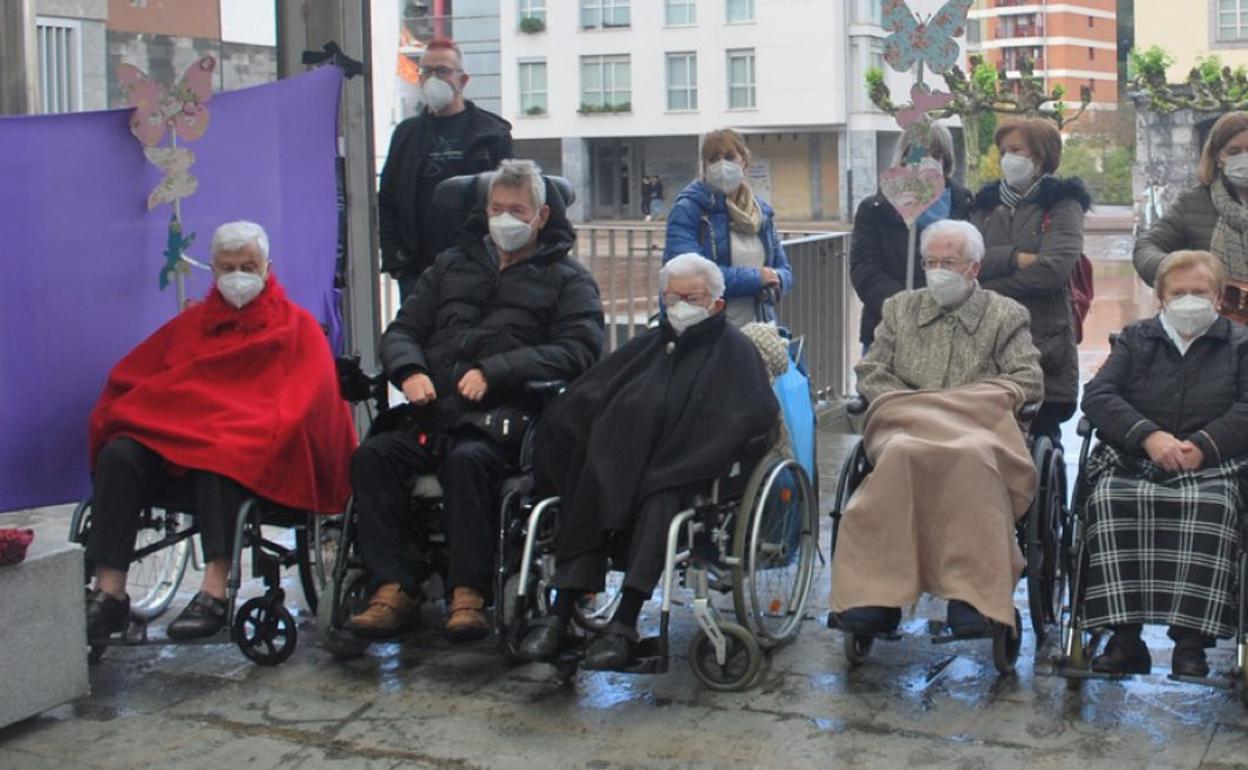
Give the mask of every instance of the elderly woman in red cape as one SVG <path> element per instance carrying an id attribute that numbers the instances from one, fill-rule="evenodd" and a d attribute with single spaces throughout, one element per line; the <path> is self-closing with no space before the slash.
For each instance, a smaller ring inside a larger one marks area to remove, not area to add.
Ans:
<path id="1" fill-rule="evenodd" d="M 212 240 L 214 286 L 205 300 L 173 318 L 116 364 L 90 417 L 90 451 L 94 481 L 92 522 L 85 556 L 95 568 L 95 586 L 87 601 L 88 638 L 97 640 L 124 629 L 129 612 L 126 578 L 143 506 L 167 487 L 171 477 L 185 484 L 199 525 L 205 566 L 203 584 L 191 603 L 166 629 L 171 639 L 211 636 L 228 622 L 225 600 L 235 517 L 242 502 L 252 494 L 286 507 L 321 513 L 341 511 L 349 493 L 349 461 L 357 440 L 347 404 L 340 398 L 331 350 L 316 319 L 289 300 L 269 268 L 267 235 L 258 224 L 239 220 L 219 227 Z"/>

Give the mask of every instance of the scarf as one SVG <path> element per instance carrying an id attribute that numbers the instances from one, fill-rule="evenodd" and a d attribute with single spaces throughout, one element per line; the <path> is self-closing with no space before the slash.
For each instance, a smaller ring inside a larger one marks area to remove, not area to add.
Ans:
<path id="1" fill-rule="evenodd" d="M 1012 210 L 1017 209 L 1020 204 L 1024 202 L 1034 194 L 1043 179 L 1050 175 L 1043 175 L 1035 180 L 1028 190 L 1021 194 L 1015 191 L 1006 181 L 1002 180 L 998 187 L 1001 202 Z"/>
<path id="2" fill-rule="evenodd" d="M 920 229 L 924 228 L 933 222 L 949 218 L 952 205 L 951 190 L 948 186 L 948 181 L 946 181 L 946 186 L 941 196 L 919 216 L 917 223 Z"/>
<path id="3" fill-rule="evenodd" d="M 756 201 L 748 184 L 743 182 L 732 196 L 725 196 L 726 207 L 729 214 L 731 229 L 744 234 L 755 235 L 760 231 L 762 224 L 762 212 Z"/>
<path id="4" fill-rule="evenodd" d="M 1248 281 L 1248 209 L 1231 195 L 1224 183 L 1220 180 L 1211 185 L 1212 201 L 1218 217 L 1211 239 L 1210 249 L 1221 261 L 1226 270 L 1228 279 L 1236 281 Z"/>

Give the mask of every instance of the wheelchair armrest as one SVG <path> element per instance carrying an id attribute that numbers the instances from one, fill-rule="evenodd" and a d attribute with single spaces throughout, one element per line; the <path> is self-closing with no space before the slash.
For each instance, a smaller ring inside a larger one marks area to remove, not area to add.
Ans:
<path id="1" fill-rule="evenodd" d="M 1027 402 L 1019 409 L 1019 417 L 1029 422 L 1033 420 L 1041 409 L 1042 403 L 1040 402 Z"/>
<path id="2" fill-rule="evenodd" d="M 1092 435 L 1094 429 L 1089 419 L 1085 416 L 1080 418 L 1077 428 L 1077 434 L 1082 437 L 1086 438 Z"/>
<path id="3" fill-rule="evenodd" d="M 849 398 L 845 406 L 846 411 L 849 415 L 856 416 L 865 413 L 869 405 L 867 399 L 860 394 L 858 394 Z"/>
<path id="4" fill-rule="evenodd" d="M 527 393 L 548 397 L 560 394 L 566 390 L 567 384 L 565 380 L 532 380 L 524 383 L 523 389 Z"/>

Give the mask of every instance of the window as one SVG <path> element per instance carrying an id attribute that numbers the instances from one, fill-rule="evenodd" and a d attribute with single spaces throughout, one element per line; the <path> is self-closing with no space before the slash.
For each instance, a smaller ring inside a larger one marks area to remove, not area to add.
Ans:
<path id="1" fill-rule="evenodd" d="M 981 22 L 977 20 L 971 19 L 966 22 L 966 41 L 968 45 L 979 45 L 981 42 Z"/>
<path id="2" fill-rule="evenodd" d="M 666 26 L 672 26 L 691 25 L 696 24 L 696 0 L 666 0 Z"/>
<path id="3" fill-rule="evenodd" d="M 547 113 L 547 64 L 544 60 L 519 61 L 520 103 L 520 111 L 527 115 L 543 115 Z"/>
<path id="4" fill-rule="evenodd" d="M 546 20 L 546 0 L 519 0 L 519 16 L 521 20 L 526 19 L 537 19 L 544 23 Z"/>
<path id="5" fill-rule="evenodd" d="M 1218 0 L 1217 27 L 1217 41 L 1232 41 L 1248 39 L 1248 3 L 1244 0 Z"/>
<path id="6" fill-rule="evenodd" d="M 668 53 L 667 58 L 667 109 L 671 111 L 692 110 L 698 109 L 697 81 L 697 53 L 687 52 L 685 53 Z"/>
<path id="7" fill-rule="evenodd" d="M 43 113 L 58 113 L 81 110 L 81 29 L 79 21 L 39 17 L 36 24 L 40 108 Z"/>
<path id="8" fill-rule="evenodd" d="M 1089 46 L 1088 51 L 1088 58 L 1090 61 L 1095 59 L 1095 49 Z"/>
<path id="9" fill-rule="evenodd" d="M 1089 29 L 1094 29 L 1094 17 L 1088 15 L 1087 20 L 1087 25 Z"/>
<path id="10" fill-rule="evenodd" d="M 727 54 L 728 105 L 729 109 L 747 109 L 756 107 L 755 78 L 755 54 L 753 49 L 729 50 Z"/>
<path id="11" fill-rule="evenodd" d="M 726 0 L 727 4 L 726 9 L 726 21 L 729 23 L 749 22 L 755 20 L 755 13 L 754 0 Z"/>
<path id="12" fill-rule="evenodd" d="M 870 68 L 878 70 L 883 72 L 887 72 L 886 63 L 883 52 L 883 46 L 880 40 L 872 40 L 870 47 Z"/>
<path id="13" fill-rule="evenodd" d="M 861 23 L 869 23 L 879 25 L 882 23 L 882 6 L 883 0 L 865 0 L 865 3 L 855 3 L 854 8 L 857 10 L 859 15 L 856 20 Z"/>
<path id="14" fill-rule="evenodd" d="M 606 56 L 581 56 L 581 112 L 622 112 L 631 110 L 630 55 L 608 55 Z"/>
<path id="15" fill-rule="evenodd" d="M 629 0 L 581 0 L 581 28 L 586 29 L 592 29 L 626 27 L 630 26 L 630 11 Z"/>

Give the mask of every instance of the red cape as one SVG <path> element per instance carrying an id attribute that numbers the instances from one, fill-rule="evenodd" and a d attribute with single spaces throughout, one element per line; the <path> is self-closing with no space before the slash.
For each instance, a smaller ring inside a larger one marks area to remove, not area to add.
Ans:
<path id="1" fill-rule="evenodd" d="M 228 305 L 214 287 L 205 301 L 182 312 L 141 343 L 115 366 L 90 418 L 89 450 L 92 466 L 101 447 L 116 436 L 128 436 L 154 450 L 175 466 L 211 471 L 233 479 L 256 494 L 284 506 L 325 513 L 342 512 L 350 490 L 349 464 L 357 439 L 348 404 L 341 398 L 332 353 L 318 322 L 306 311 L 292 302 L 271 274 L 263 292 L 240 310 Z"/>

